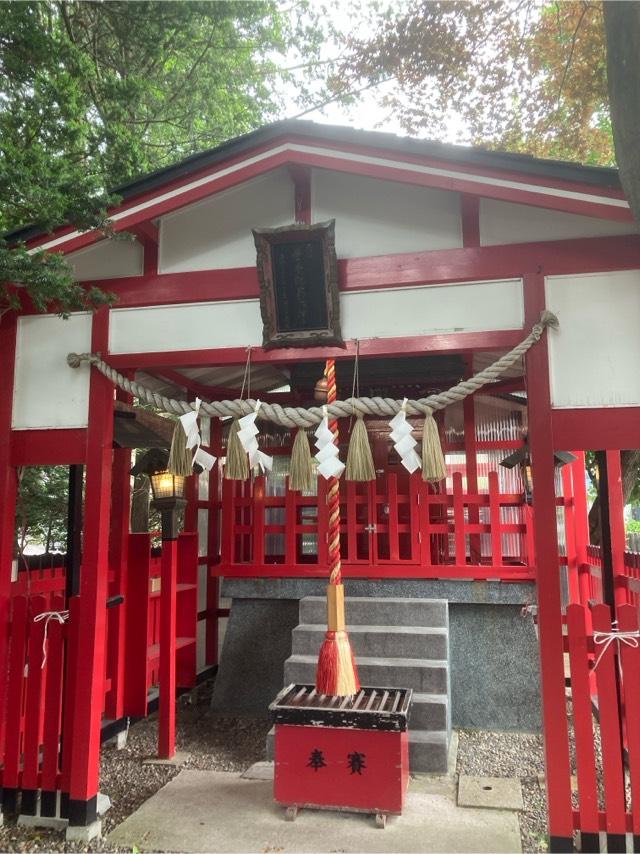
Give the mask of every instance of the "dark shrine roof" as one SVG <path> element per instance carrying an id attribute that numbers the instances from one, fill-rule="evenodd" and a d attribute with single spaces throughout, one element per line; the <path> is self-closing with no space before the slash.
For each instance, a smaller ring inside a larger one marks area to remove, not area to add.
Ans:
<path id="1" fill-rule="evenodd" d="M 432 158 L 473 167 L 505 170 L 535 177 L 587 184 L 602 189 L 620 189 L 618 169 L 610 167 L 589 166 L 571 162 L 536 158 L 526 154 L 491 150 L 483 148 L 436 142 L 373 131 L 366 131 L 343 126 L 322 124 L 304 120 L 285 120 L 276 122 L 207 150 L 113 188 L 111 190 L 125 201 L 142 193 L 150 192 L 178 179 L 185 178 L 196 172 L 269 142 L 288 136 L 307 137 L 309 141 L 326 142 L 351 146 L 357 145 L 381 149 L 401 154 Z M 44 233 L 39 227 L 27 226 L 4 235 L 8 240 L 29 240 Z"/>

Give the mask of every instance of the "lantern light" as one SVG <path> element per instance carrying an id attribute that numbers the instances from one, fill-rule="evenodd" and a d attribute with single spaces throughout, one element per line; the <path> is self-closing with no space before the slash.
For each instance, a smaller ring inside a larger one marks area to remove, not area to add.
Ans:
<path id="1" fill-rule="evenodd" d="M 151 483 L 152 497 L 154 505 L 161 515 L 162 529 L 162 540 L 175 540 L 178 535 L 178 510 L 186 506 L 185 491 L 185 476 L 177 475 L 167 470 L 168 458 L 168 453 L 161 449 L 150 449 L 135 465 L 131 470 L 132 474 L 147 474 Z"/>

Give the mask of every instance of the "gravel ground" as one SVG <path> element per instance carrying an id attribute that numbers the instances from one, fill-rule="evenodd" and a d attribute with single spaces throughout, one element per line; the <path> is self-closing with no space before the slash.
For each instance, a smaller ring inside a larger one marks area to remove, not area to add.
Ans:
<path id="1" fill-rule="evenodd" d="M 458 743 L 457 774 L 488 777 L 518 777 L 521 782 L 524 805 L 524 810 L 519 816 L 523 852 L 547 851 L 546 796 L 544 785 L 544 767 L 543 740 L 541 735 L 460 730 Z"/>
<path id="2" fill-rule="evenodd" d="M 178 750 L 191 753 L 190 761 L 182 767 L 241 772 L 264 757 L 265 739 L 270 725 L 268 721 L 243 718 L 227 718 L 212 715 L 209 710 L 211 684 L 204 684 L 194 692 L 180 698 L 176 742 Z M 143 765 L 141 760 L 154 755 L 157 745 L 157 714 L 136 724 L 130 729 L 126 747 L 121 751 L 110 745 L 103 746 L 99 790 L 111 798 L 112 806 L 103 819 L 103 832 L 105 836 L 178 773 L 180 768 Z M 0 851 L 120 851 L 131 850 L 111 846 L 104 840 L 95 840 L 88 844 L 65 842 L 64 834 L 52 831 L 18 827 L 12 818 L 5 816 L 5 825 L 0 828 Z"/>

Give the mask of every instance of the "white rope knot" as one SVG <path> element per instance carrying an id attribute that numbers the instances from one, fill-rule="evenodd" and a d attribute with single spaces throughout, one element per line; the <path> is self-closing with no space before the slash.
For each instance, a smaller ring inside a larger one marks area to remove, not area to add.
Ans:
<path id="1" fill-rule="evenodd" d="M 620 631 L 616 626 L 617 621 L 612 621 L 612 630 L 609 632 L 593 631 L 593 636 L 594 646 L 600 646 L 602 647 L 597 658 L 594 663 L 592 671 L 596 670 L 600 662 L 612 643 L 616 642 L 618 654 L 620 653 L 620 645 L 623 644 L 631 648 L 638 648 L 640 637 L 640 631 Z"/>
<path id="2" fill-rule="evenodd" d="M 48 631 L 49 625 L 52 620 L 62 625 L 69 619 L 69 610 L 65 610 L 61 611 L 46 611 L 39 614 L 34 617 L 34 623 L 45 620 L 42 651 L 42 657 L 41 670 L 45 667 L 47 657 Z"/>

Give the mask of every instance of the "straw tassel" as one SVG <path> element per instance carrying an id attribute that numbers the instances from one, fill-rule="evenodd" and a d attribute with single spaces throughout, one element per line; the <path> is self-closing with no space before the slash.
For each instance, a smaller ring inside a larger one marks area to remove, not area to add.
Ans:
<path id="1" fill-rule="evenodd" d="M 346 481 L 371 481 L 376 479 L 375 467 L 366 427 L 363 416 L 358 414 L 351 433 L 346 464 Z"/>
<path id="2" fill-rule="evenodd" d="M 190 476 L 193 472 L 192 451 L 186 447 L 187 436 L 184 429 L 182 423 L 178 420 L 175 425 L 172 437 L 170 452 L 167 467 L 168 471 L 175 475 L 184 476 Z"/>
<path id="3" fill-rule="evenodd" d="M 422 450 L 422 477 L 424 481 L 435 483 L 446 479 L 447 471 L 444 457 L 441 445 L 438 427 L 432 413 L 428 413 L 425 418 L 423 431 Z"/>
<path id="4" fill-rule="evenodd" d="M 238 437 L 240 427 L 238 419 L 234 419 L 229 430 L 226 453 L 225 478 L 233 480 L 246 480 L 249 475 L 248 457 Z"/>
<path id="5" fill-rule="evenodd" d="M 308 435 L 304 428 L 300 427 L 297 431 L 293 444 L 290 467 L 289 482 L 289 489 L 310 492 L 313 488 L 314 477 L 313 472 L 313 465 Z"/>
<path id="6" fill-rule="evenodd" d="M 345 623 L 344 588 L 341 584 L 329 584 L 327 590 L 327 630 L 319 654 L 316 676 L 316 689 L 318 693 L 334 696 L 350 696 L 356 694 L 360 688 L 357 670 Z"/>

